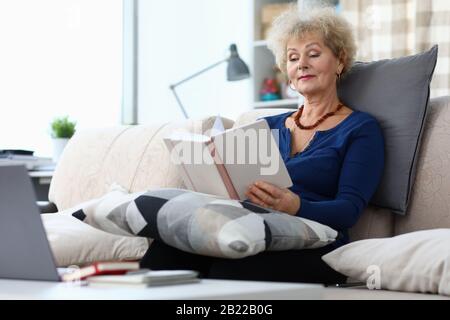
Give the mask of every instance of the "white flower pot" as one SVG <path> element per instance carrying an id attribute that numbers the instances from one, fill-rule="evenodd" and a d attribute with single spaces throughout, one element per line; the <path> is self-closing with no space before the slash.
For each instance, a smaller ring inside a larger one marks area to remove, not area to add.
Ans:
<path id="1" fill-rule="evenodd" d="M 57 163 L 59 160 L 66 145 L 70 139 L 68 138 L 54 138 L 52 139 L 53 143 L 53 158 L 52 156 L 53 162 Z"/>

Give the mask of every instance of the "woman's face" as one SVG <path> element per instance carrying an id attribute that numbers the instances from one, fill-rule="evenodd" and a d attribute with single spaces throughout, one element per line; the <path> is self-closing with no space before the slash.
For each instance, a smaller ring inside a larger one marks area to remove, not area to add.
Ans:
<path id="1" fill-rule="evenodd" d="M 287 45 L 287 68 L 288 78 L 299 92 L 304 96 L 324 93 L 336 87 L 336 74 L 341 72 L 343 67 L 339 60 L 334 54 L 329 47 L 324 44 L 322 37 L 315 33 L 308 33 L 300 39 L 291 39 Z"/>

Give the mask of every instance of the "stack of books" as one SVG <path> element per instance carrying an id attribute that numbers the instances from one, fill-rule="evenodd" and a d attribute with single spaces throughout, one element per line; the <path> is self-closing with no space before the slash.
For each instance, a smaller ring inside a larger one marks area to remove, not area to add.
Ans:
<path id="1" fill-rule="evenodd" d="M 158 286 L 176 284 L 193 283 L 199 281 L 198 272 L 190 270 L 171 270 L 157 271 L 140 268 L 139 262 L 130 261 L 130 262 L 123 261 L 121 262 L 97 262 L 82 268 L 60 268 L 59 270 L 62 281 L 69 282 L 79 281 L 90 286 L 109 287 L 122 287 L 120 286 L 141 287 Z"/>
<path id="2" fill-rule="evenodd" d="M 36 170 L 43 171 L 47 170 L 51 171 L 55 169 L 55 164 L 51 158 L 33 156 L 34 152 L 33 151 L 25 150 L 7 149 L 9 150 L 0 150 L 0 165 L 23 165 L 29 170 Z"/>
<path id="3" fill-rule="evenodd" d="M 118 275 L 125 274 L 131 271 L 136 271 L 140 269 L 140 266 L 138 262 L 96 262 L 91 265 L 81 268 L 66 268 L 59 269 L 61 276 L 61 280 L 68 282 L 81 280 L 85 280 L 89 277 L 101 275 Z"/>
<path id="4" fill-rule="evenodd" d="M 88 286 L 95 287 L 121 287 L 144 288 L 154 286 L 176 285 L 199 282 L 198 272 L 191 270 L 162 270 L 158 271 L 152 270 L 142 270 L 135 272 L 129 272 L 123 275 L 97 276 L 89 277 L 86 279 Z"/>

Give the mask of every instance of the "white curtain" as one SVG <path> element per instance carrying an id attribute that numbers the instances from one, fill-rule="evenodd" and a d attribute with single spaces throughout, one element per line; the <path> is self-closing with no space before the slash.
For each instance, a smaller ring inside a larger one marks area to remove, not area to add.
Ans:
<path id="1" fill-rule="evenodd" d="M 363 61 L 369 61 L 415 54 L 430 49 L 434 44 L 439 44 L 439 54 L 438 61 L 431 86 L 431 96 L 435 97 L 450 94 L 450 1 L 444 0 L 340 0 L 342 13 L 355 27 L 358 50 L 357 59 Z"/>

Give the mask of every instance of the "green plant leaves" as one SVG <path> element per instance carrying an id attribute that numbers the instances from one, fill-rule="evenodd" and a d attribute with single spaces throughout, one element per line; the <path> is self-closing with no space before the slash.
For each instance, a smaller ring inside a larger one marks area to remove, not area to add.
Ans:
<path id="1" fill-rule="evenodd" d="M 74 134 L 75 132 L 76 122 L 73 122 L 68 119 L 68 116 L 64 116 L 66 117 L 62 117 L 54 119 L 51 124 L 51 134 L 53 138 L 71 138 Z"/>

